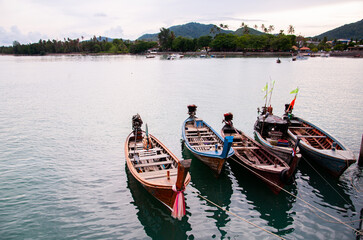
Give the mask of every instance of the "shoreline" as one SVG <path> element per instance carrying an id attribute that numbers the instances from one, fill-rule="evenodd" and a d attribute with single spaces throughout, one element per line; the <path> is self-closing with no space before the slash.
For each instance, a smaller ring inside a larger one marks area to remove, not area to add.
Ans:
<path id="1" fill-rule="evenodd" d="M 260 56 L 261 57 L 289 57 L 298 55 L 294 52 L 214 52 L 157 52 L 152 55 L 164 55 L 177 54 L 189 56 L 212 55 L 222 57 L 236 56 L 245 57 L 253 56 L 256 57 Z M 42 55 L 26 55 L 18 54 L 20 55 L 12 54 L 6 54 L 0 53 L 0 56 L 105 56 L 122 55 L 141 56 L 145 56 L 149 53 L 138 54 L 124 53 L 54 53 Z M 350 57 L 363 58 L 363 51 L 354 50 L 356 51 L 332 52 L 329 53 L 331 57 Z"/>

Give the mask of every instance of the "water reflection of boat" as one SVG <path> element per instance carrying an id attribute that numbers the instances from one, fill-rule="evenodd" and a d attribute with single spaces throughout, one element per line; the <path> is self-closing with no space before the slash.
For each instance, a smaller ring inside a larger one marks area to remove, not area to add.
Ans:
<path id="1" fill-rule="evenodd" d="M 192 163 L 190 168 L 190 172 L 192 176 L 192 182 L 189 184 L 193 187 L 197 189 L 202 196 L 220 206 L 228 210 L 231 203 L 231 197 L 233 193 L 232 185 L 232 181 L 228 175 L 229 168 L 227 163 L 226 171 L 222 171 L 218 178 L 216 178 L 210 174 L 210 170 L 203 165 L 200 161 L 196 160 L 196 158 L 185 146 L 182 151 L 182 155 L 184 159 L 192 159 Z M 206 201 L 205 204 L 209 206 L 216 210 L 212 210 L 213 214 L 214 215 L 209 218 L 214 220 L 217 228 L 221 235 L 222 240 L 228 233 L 225 228 L 231 218 L 227 212 Z M 208 212 L 212 212 L 209 209 Z"/>
<path id="2" fill-rule="evenodd" d="M 193 154 L 197 158 L 209 167 L 218 175 L 219 175 L 222 169 L 227 158 L 235 154 L 231 146 L 234 137 L 228 136 L 223 140 L 215 130 L 204 121 L 200 119 L 195 116 L 197 106 L 193 105 L 188 105 L 188 111 L 189 117 L 184 121 L 182 129 L 182 135 L 183 141 L 185 145 Z"/>
<path id="3" fill-rule="evenodd" d="M 135 180 L 131 174 L 127 169 L 127 166 L 125 166 L 125 171 L 127 174 L 127 187 L 129 188 L 134 201 L 130 203 L 135 206 L 137 212 L 137 216 L 147 236 L 148 236 L 152 239 L 187 239 L 187 232 L 192 230 L 191 226 L 188 222 L 188 213 L 181 221 L 171 218 L 170 217 L 170 212 L 165 208 L 163 208 L 161 203 L 154 198 L 149 198 L 150 194 Z"/>
<path id="4" fill-rule="evenodd" d="M 339 207 L 339 209 L 344 209 L 344 214 L 348 208 L 353 212 L 357 211 L 356 210 L 350 198 L 350 194 L 349 192 L 352 187 L 350 182 L 339 181 L 328 173 L 321 172 L 317 172 L 314 164 L 312 164 L 306 161 L 302 161 L 299 165 L 299 169 L 301 173 L 300 179 L 307 184 L 311 186 L 313 195 L 314 193 L 317 198 L 321 199 L 321 202 L 327 203 L 331 206 Z M 309 187 L 305 187 L 306 190 Z"/>
<path id="5" fill-rule="evenodd" d="M 254 207 L 252 208 L 260 213 L 260 217 L 268 222 L 268 225 L 278 230 L 277 231 L 276 234 L 281 236 L 290 232 L 293 231 L 293 227 L 292 227 L 296 213 L 291 209 L 296 201 L 296 198 L 290 195 L 286 194 L 280 194 L 278 195 L 274 194 L 270 191 L 264 191 L 260 188 L 267 188 L 258 181 L 250 181 L 253 176 L 248 170 L 239 168 L 238 164 L 232 161 L 230 163 L 230 169 L 236 180 L 240 190 L 242 194 L 246 196 L 247 202 Z M 295 185 L 290 185 L 284 188 L 293 195 L 297 195 L 297 189 Z"/>

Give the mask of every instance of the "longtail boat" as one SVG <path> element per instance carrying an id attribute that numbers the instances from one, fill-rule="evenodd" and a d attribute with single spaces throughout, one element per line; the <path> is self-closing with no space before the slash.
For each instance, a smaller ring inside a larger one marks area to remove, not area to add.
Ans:
<path id="1" fill-rule="evenodd" d="M 218 176 L 222 169 L 227 158 L 233 155 L 234 152 L 231 146 L 233 140 L 232 136 L 227 137 L 223 140 L 217 132 L 209 125 L 201 119 L 195 116 L 197 106 L 193 105 L 188 105 L 188 112 L 189 116 L 184 122 L 182 128 L 182 137 L 184 145 L 188 148 L 191 153 L 197 158 L 212 169 Z"/>
<path id="2" fill-rule="evenodd" d="M 146 131 L 141 130 L 142 122 L 141 118 L 138 113 L 137 115 L 133 116 L 132 123 L 133 130 L 128 136 L 125 143 L 125 156 L 128 169 L 134 178 L 152 195 L 171 210 L 173 217 L 180 219 L 185 215 L 185 205 L 183 192 L 191 179 L 189 172 L 191 161 L 190 159 L 181 161 L 161 142 L 155 137 L 148 133 L 148 129 L 146 124 Z"/>
<path id="3" fill-rule="evenodd" d="M 273 108 L 271 107 L 263 107 L 261 113 L 258 108 L 258 116 L 254 126 L 254 137 L 260 144 L 280 157 L 290 165 L 293 158 L 295 146 L 295 142 L 289 137 L 288 130 L 288 121 L 278 116 L 272 114 Z M 298 147 L 295 151 L 299 152 Z"/>
<path id="4" fill-rule="evenodd" d="M 234 149 L 235 153 L 230 159 L 246 169 L 266 183 L 275 194 L 278 194 L 285 184 L 290 184 L 296 168 L 301 157 L 301 154 L 295 154 L 291 162 L 290 166 L 277 155 L 269 151 L 260 144 L 233 126 L 233 117 L 232 113 L 225 113 L 223 122 L 225 123 L 221 131 L 222 137 L 233 136 L 232 148 Z"/>
<path id="5" fill-rule="evenodd" d="M 315 162 L 326 170 L 333 176 L 338 177 L 351 165 L 357 161 L 352 151 L 342 144 L 343 143 L 326 131 L 311 123 L 301 118 L 295 116 L 291 113 L 292 109 L 291 109 L 285 113 L 284 118 L 289 122 L 288 133 L 292 141 L 300 140 L 298 145 L 304 157 Z"/>

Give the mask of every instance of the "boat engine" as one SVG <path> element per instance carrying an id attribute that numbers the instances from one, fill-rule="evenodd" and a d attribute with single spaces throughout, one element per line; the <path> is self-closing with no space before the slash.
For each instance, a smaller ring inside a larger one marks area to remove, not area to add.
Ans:
<path id="1" fill-rule="evenodd" d="M 133 116 L 132 119 L 132 128 L 134 132 L 141 132 L 141 127 L 143 123 L 143 122 L 139 114 L 137 114 Z"/>
<path id="2" fill-rule="evenodd" d="M 233 114 L 230 112 L 224 114 L 224 119 L 223 121 L 226 125 L 233 126 L 232 119 L 233 121 Z"/>
<path id="3" fill-rule="evenodd" d="M 194 105 L 190 105 L 186 106 L 188 107 L 188 113 L 190 116 L 190 117 L 194 118 L 196 113 L 197 106 L 193 104 Z"/>

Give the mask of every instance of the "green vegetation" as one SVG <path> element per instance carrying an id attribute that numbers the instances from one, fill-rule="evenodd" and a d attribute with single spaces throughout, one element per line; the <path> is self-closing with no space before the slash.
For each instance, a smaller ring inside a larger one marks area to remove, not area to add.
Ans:
<path id="1" fill-rule="evenodd" d="M 100 53 L 123 54 L 127 53 L 138 54 L 143 53 L 152 48 L 159 48 L 160 51 L 175 51 L 182 52 L 206 50 L 228 52 L 241 51 L 245 52 L 249 51 L 262 52 L 292 51 L 292 46 L 308 46 L 312 52 L 323 51 L 352 49 L 357 44 L 363 44 L 362 39 L 358 39 L 342 42 L 336 39 L 329 41 L 329 37 L 325 36 L 323 40 L 316 38 L 306 38 L 294 35 L 295 29 L 291 24 L 287 29 L 288 36 L 284 34 L 284 30 L 280 30 L 278 34 L 271 34 L 275 29 L 273 25 L 266 26 L 263 24 L 259 27 L 255 24 L 253 28 L 248 27 L 246 23 L 241 23 L 241 28 L 234 32 L 228 30 L 228 26 L 223 24 L 218 25 L 207 25 L 195 23 L 190 23 L 185 25 L 175 26 L 167 29 L 161 28 L 155 41 L 151 41 L 139 40 L 133 41 L 118 39 L 110 39 L 103 37 L 94 37 L 87 41 L 81 41 L 78 39 L 64 39 L 64 41 L 52 40 L 41 40 L 37 43 L 27 44 L 23 45 L 16 41 L 9 47 L 0 47 L 0 53 L 5 54 L 38 55 L 52 54 L 57 53 L 61 54 L 68 53 Z M 357 23 L 343 26 L 347 27 L 357 26 L 357 24 L 363 24 L 363 20 Z M 172 29 L 178 30 L 177 35 Z M 262 32 L 257 30 L 260 28 Z M 192 35 L 197 37 L 189 37 Z"/>
<path id="2" fill-rule="evenodd" d="M 134 42 L 128 41 L 124 41 L 121 39 L 114 39 L 111 43 L 106 39 L 99 38 L 93 37 L 90 41 L 82 41 L 82 42 L 78 39 L 73 40 L 71 39 L 64 39 L 64 41 L 50 40 L 40 40 L 38 43 L 26 44 L 23 45 L 16 41 L 15 40 L 12 47 L 0 47 L 0 53 L 7 54 L 32 55 L 58 54 L 73 53 L 111 53 L 116 54 L 131 53 L 136 54 L 146 52 L 148 49 L 153 48 L 158 46 L 157 42 L 135 41 Z"/>

